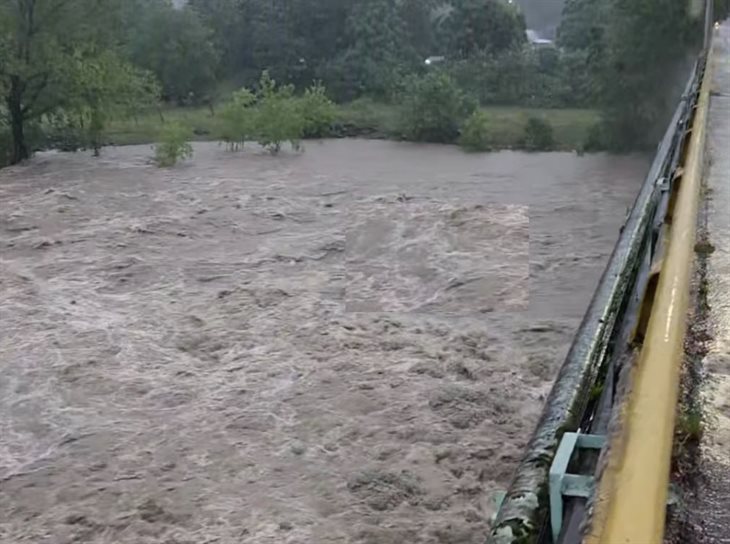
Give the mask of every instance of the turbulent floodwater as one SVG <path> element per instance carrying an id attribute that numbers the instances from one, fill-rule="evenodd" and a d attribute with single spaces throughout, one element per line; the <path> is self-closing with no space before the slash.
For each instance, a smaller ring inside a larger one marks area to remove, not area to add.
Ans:
<path id="1" fill-rule="evenodd" d="M 513 153 L 466 155 L 454 148 L 342 139 L 308 146 L 304 155 L 230 154 L 213 144 L 198 144 L 193 162 L 165 171 L 149 165 L 149 147 L 110 148 L 97 161 L 85 154 L 41 154 L 26 165 L 0 170 L 0 543 L 202 544 L 207 543 L 478 543 L 488 530 L 494 491 L 505 487 L 539 414 L 542 403 L 614 243 L 647 166 L 644 158 Z"/>

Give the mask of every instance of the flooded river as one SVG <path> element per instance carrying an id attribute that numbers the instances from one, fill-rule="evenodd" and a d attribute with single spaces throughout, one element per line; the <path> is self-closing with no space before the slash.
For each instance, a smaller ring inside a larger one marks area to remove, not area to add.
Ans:
<path id="1" fill-rule="evenodd" d="M 0 543 L 326 544 L 481 543 L 488 530 L 494 492 L 507 485 L 565 353 L 648 166 L 646 158 L 597 155 L 498 153 L 470 156 L 454 148 L 371 141 L 343 140 L 307 144 L 305 153 L 273 157 L 251 150 L 234 155 L 213 144 L 198 144 L 191 162 L 165 171 L 150 165 L 147 146 L 107 149 L 99 160 L 84 154 L 40 154 L 27 165 L 0 170 Z"/>

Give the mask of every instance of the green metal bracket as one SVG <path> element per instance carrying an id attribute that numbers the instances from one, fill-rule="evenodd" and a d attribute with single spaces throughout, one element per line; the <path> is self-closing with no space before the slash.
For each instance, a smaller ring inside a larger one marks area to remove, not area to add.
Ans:
<path id="1" fill-rule="evenodd" d="M 497 514 L 501 508 L 503 503 L 506 496 L 506 492 L 501 490 L 494 493 L 493 498 L 495 505 L 495 511 L 491 518 L 491 523 L 493 523 L 496 519 Z"/>
<path id="2" fill-rule="evenodd" d="M 593 493 L 595 486 L 594 476 L 584 475 L 568 474 L 567 469 L 576 449 L 591 449 L 598 450 L 602 449 L 606 441 L 605 436 L 575 433 L 564 433 L 549 472 L 549 487 L 550 513 L 553 542 L 557 542 L 562 529 L 563 515 L 563 497 L 576 497 L 589 498 Z M 675 505 L 681 502 L 680 493 L 672 483 L 668 491 L 667 506 Z M 495 496 L 498 511 L 505 495 L 502 491 Z"/>
<path id="3" fill-rule="evenodd" d="M 554 542 L 557 542 L 562 529 L 563 515 L 563 496 L 589 498 L 593 492 L 594 486 L 594 476 L 567 474 L 568 466 L 576 448 L 601 450 L 605 443 L 605 437 L 601 435 L 596 435 L 573 433 L 564 433 L 549 472 L 549 491 L 551 526 Z"/>

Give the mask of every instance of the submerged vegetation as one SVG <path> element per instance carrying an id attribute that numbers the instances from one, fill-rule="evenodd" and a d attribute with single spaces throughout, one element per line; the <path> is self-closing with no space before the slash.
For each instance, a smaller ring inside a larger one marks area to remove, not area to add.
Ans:
<path id="1" fill-rule="evenodd" d="M 601 118 L 596 110 L 527 108 L 503 106 L 487 106 L 479 109 L 489 118 L 487 130 L 491 144 L 489 149 L 521 149 L 524 144 L 524 135 L 527 122 L 532 115 L 548 120 L 553 128 L 555 141 L 555 150 L 568 151 L 579 149 L 589 135 L 591 130 Z M 229 142 L 229 130 L 223 116 L 225 105 L 221 105 L 213 116 L 207 107 L 167 107 L 161 110 L 153 108 L 140 112 L 136 118 L 117 119 L 110 123 L 105 134 L 105 142 L 109 145 L 147 144 L 155 141 L 164 123 L 179 122 L 190 128 L 194 140 L 209 141 L 218 141 L 230 149 L 243 149 L 239 146 L 231 146 Z M 356 137 L 379 139 L 406 140 L 403 131 L 403 106 L 399 104 L 384 104 L 366 98 L 345 104 L 334 104 L 334 119 L 324 136 L 333 138 Z M 254 135 L 245 137 L 245 143 L 257 142 Z"/>
<path id="2" fill-rule="evenodd" d="M 701 14 L 691 13 L 685 0 L 371 0 L 294 0 L 278 3 L 261 0 L 190 0 L 180 7 L 167 0 L 36 0 L 32 2 L 0 1 L 0 164 L 26 159 L 33 150 L 51 146 L 66 149 L 89 148 L 98 153 L 104 144 L 117 143 L 120 126 L 136 141 L 148 141 L 161 127 L 149 130 L 146 118 L 155 111 L 161 125 L 172 108 L 178 121 L 208 111 L 207 133 L 189 124 L 195 138 L 218 137 L 233 150 L 255 140 L 276 153 L 286 141 L 296 147 L 302 138 L 361 135 L 465 144 L 470 149 L 513 147 L 634 149 L 653 144 L 676 97 L 701 36 Z M 601 111 L 601 120 L 590 132 L 582 124 L 590 115 L 575 117 L 558 113 L 564 109 Z M 552 116 L 579 122 L 568 132 L 582 132 L 581 142 L 567 137 Z M 506 132 L 492 111 L 516 111 Z M 550 140 L 542 118 L 552 125 L 554 144 Z M 716 0 L 717 10 L 728 10 L 726 0 Z M 555 115 L 534 115 L 536 109 L 554 111 Z"/>
<path id="3" fill-rule="evenodd" d="M 188 129 L 184 126 L 178 123 L 167 123 L 161 131 L 159 137 L 159 142 L 155 147 L 155 163 L 160 167 L 169 167 L 173 166 L 180 161 L 192 157 L 193 151 L 191 144 L 189 142 L 191 135 Z"/>

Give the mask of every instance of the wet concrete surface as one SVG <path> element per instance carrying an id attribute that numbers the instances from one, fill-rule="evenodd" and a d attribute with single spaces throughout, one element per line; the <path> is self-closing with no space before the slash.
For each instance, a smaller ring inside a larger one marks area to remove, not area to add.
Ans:
<path id="1" fill-rule="evenodd" d="M 192 162 L 162 171 L 149 164 L 149 147 L 108 148 L 98 161 L 85 154 L 41 154 L 27 164 L 0 172 L 0 543 L 188 544 L 217 543 L 478 543 L 487 535 L 494 491 L 506 486 L 539 414 L 543 402 L 649 164 L 648 158 L 595 155 L 498 153 L 472 156 L 450 147 L 347 140 L 307 144 L 306 153 L 271 157 L 254 150 L 232 155 L 214 144 L 198 144 Z"/>
<path id="2" fill-rule="evenodd" d="M 730 544 L 730 153 L 730 36 L 730 23 L 726 23 L 717 30 L 714 42 L 714 57 L 707 143 L 708 149 L 707 199 L 706 203 L 709 240 L 715 250 L 707 256 L 707 300 L 709 307 L 707 318 L 711 340 L 703 365 L 705 374 L 701 400 L 706 417 L 705 427 L 700 448 L 699 473 L 695 485 L 696 491 L 689 504 L 693 544 Z"/>

